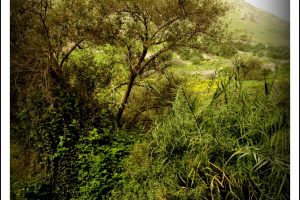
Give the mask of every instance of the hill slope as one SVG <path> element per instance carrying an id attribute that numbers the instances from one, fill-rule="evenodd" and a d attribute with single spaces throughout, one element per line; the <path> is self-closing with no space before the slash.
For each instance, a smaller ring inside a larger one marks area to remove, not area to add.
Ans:
<path id="1" fill-rule="evenodd" d="M 290 24 L 280 18 L 260 9 L 255 7 L 248 3 L 243 0 L 226 0 L 233 6 L 227 17 L 229 18 L 231 22 L 230 27 L 234 30 L 238 30 L 238 31 L 242 30 L 250 36 L 252 42 L 259 43 L 267 44 L 277 46 L 283 45 L 284 46 L 289 46 L 290 38 L 289 40 L 290 30 Z"/>

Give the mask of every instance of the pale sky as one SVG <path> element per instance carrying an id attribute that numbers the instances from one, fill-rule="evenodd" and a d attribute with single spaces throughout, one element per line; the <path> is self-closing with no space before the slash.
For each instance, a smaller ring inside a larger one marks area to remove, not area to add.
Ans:
<path id="1" fill-rule="evenodd" d="M 290 21 L 290 0 L 247 0 L 245 1 L 259 8 L 269 12 L 287 21 Z"/>

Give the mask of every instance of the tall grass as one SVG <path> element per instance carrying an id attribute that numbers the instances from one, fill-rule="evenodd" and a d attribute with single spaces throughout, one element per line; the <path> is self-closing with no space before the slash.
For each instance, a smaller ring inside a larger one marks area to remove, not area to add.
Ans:
<path id="1" fill-rule="evenodd" d="M 282 101 L 287 101 L 286 94 L 282 93 L 279 87 L 275 87 L 266 95 L 262 87 L 255 97 L 239 86 L 237 74 L 226 78 L 220 79 L 219 86 L 214 95 L 209 106 L 201 106 L 201 96 L 194 96 L 188 89 L 179 87 L 170 113 L 158 119 L 152 131 L 139 142 L 135 144 L 129 156 L 123 163 L 125 170 L 123 187 L 113 189 L 111 199 L 240 199 L 289 199 L 289 114 L 286 103 L 282 105 Z"/>

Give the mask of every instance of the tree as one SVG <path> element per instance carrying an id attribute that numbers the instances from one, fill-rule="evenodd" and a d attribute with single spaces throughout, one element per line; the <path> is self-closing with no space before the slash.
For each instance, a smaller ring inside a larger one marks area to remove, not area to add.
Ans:
<path id="1" fill-rule="evenodd" d="M 180 48 L 196 48 L 202 50 L 207 48 L 206 40 L 218 40 L 222 35 L 224 26 L 220 19 L 228 9 L 227 4 L 219 0 L 159 0 L 154 2 L 149 0 L 132 0 L 120 1 L 114 0 L 68 1 L 46 0 L 41 1 L 32 0 L 28 1 L 13 1 L 13 8 L 12 12 L 16 12 L 11 19 L 12 23 L 12 45 L 19 49 L 18 40 L 23 40 L 24 36 L 30 45 L 22 45 L 22 54 L 31 56 L 21 60 L 14 47 L 14 63 L 12 67 L 13 92 L 20 91 L 17 78 L 20 72 L 27 72 L 25 77 L 30 76 L 25 82 L 31 82 L 31 80 L 40 80 L 42 84 L 63 81 L 62 73 L 63 66 L 72 52 L 84 41 L 89 41 L 93 43 L 109 43 L 125 49 L 126 57 L 126 67 L 129 73 L 126 84 L 127 88 L 116 115 L 118 124 L 121 125 L 122 116 L 130 97 L 133 86 L 138 81 L 158 71 L 162 71 L 166 68 L 164 55 L 173 50 Z M 36 66 L 43 66 L 38 69 L 31 69 L 37 64 L 36 60 L 42 61 Z M 32 56 L 31 50 L 34 46 L 36 55 Z M 45 79 L 35 78 L 39 75 Z M 29 28 L 23 25 L 29 23 Z M 39 85 L 34 82 L 30 85 Z M 46 88 L 43 84 L 40 88 Z M 25 61 L 29 65 L 24 65 Z"/>
<path id="2" fill-rule="evenodd" d="M 184 47 L 205 50 L 207 39 L 217 38 L 222 35 L 223 26 L 219 18 L 223 16 L 227 8 L 226 4 L 219 0 L 185 0 L 181 1 L 167 0 L 158 0 L 154 2 L 147 0 L 91 0 L 87 1 L 81 0 L 66 1 L 56 0 L 11 0 L 11 90 L 12 142 L 30 150 L 28 160 L 33 160 L 35 168 L 26 171 L 32 172 L 28 177 L 36 177 L 50 187 L 50 193 L 55 196 L 49 198 L 57 199 L 63 196 L 68 199 L 77 186 L 75 181 L 78 168 L 70 170 L 78 152 L 75 145 L 79 143 L 79 135 L 89 134 L 91 128 L 97 128 L 98 133 L 109 132 L 110 139 L 114 132 L 114 123 L 106 102 L 99 104 L 99 99 L 93 97 L 95 88 L 106 87 L 111 79 L 108 72 L 108 81 L 101 84 L 101 80 L 95 80 L 100 76 L 93 74 L 96 70 L 90 70 L 94 58 L 87 56 L 78 63 L 74 61 L 67 62 L 75 49 L 88 45 L 111 44 L 125 54 L 125 64 L 129 75 L 126 82 L 127 88 L 116 114 L 117 122 L 121 127 L 123 113 L 132 94 L 132 88 L 140 81 L 156 72 L 162 71 L 168 66 L 165 61 L 169 59 L 168 55 L 173 50 Z M 73 76 L 77 81 L 76 86 L 68 84 L 69 76 Z M 37 158 L 30 157 L 33 151 Z M 68 181 L 75 182 L 71 186 Z M 63 194 L 60 190 L 68 191 Z"/>
<path id="3" fill-rule="evenodd" d="M 21 0 L 12 0 L 11 3 L 11 53 L 11 87 L 12 103 L 11 105 L 13 109 L 17 108 L 21 103 L 31 98 L 31 94 L 38 90 L 44 94 L 49 94 L 52 87 L 55 83 L 62 79 L 62 68 L 70 54 L 83 40 L 83 36 L 76 27 L 76 23 L 77 18 L 70 14 L 71 6 L 60 1 L 50 0 L 31 0 L 27 1 Z M 48 100 L 51 95 L 47 95 Z M 69 49 L 65 47 L 70 46 Z M 74 40 L 75 42 L 71 44 Z"/>
<path id="4" fill-rule="evenodd" d="M 222 36 L 224 28 L 221 18 L 228 9 L 227 4 L 219 0 L 185 0 L 187 1 L 161 0 L 154 1 L 148 0 L 129 0 L 121 1 L 113 0 L 108 2 L 95 0 L 89 3 L 97 5 L 93 11 L 98 14 L 94 14 L 97 23 L 96 28 L 88 31 L 98 40 L 111 43 L 117 45 L 126 49 L 126 55 L 127 61 L 126 66 L 129 72 L 129 76 L 127 82 L 127 88 L 117 113 L 117 121 L 120 127 L 122 123 L 122 116 L 128 102 L 133 87 L 137 80 L 156 71 L 160 71 L 167 67 L 164 63 L 162 59 L 165 54 L 173 50 L 180 48 L 196 48 L 204 51 L 206 47 L 205 43 L 208 38 L 216 40 Z"/>
<path id="5" fill-rule="evenodd" d="M 11 7 L 11 100 L 11 133 L 12 155 L 22 152 L 24 155 L 21 161 L 12 166 L 12 184 L 18 188 L 18 183 L 26 183 L 29 178 L 29 187 L 35 187 L 34 179 L 39 180 L 47 187 L 52 195 L 42 199 L 56 199 L 62 196 L 69 196 L 76 186 L 76 167 L 72 166 L 72 171 L 70 166 L 76 164 L 76 150 L 75 146 L 79 139 L 79 135 L 87 133 L 90 128 L 96 125 L 102 129 L 105 120 L 110 117 L 102 113 L 98 115 L 102 107 L 92 97 L 94 87 L 90 91 L 89 96 L 85 94 L 81 95 L 80 90 L 92 82 L 89 69 L 85 69 L 85 81 L 78 87 L 71 87 L 68 83 L 68 72 L 65 67 L 69 57 L 76 48 L 82 48 L 81 44 L 84 40 L 83 27 L 87 27 L 83 21 L 88 18 L 84 15 L 78 15 L 73 13 L 80 5 L 70 3 L 66 1 L 48 0 L 11 0 Z M 60 155 L 61 139 L 68 137 L 68 144 L 64 143 L 63 148 L 70 146 L 64 157 Z M 31 193 L 31 189 L 27 187 L 25 191 Z M 23 177 L 15 175 L 20 171 Z M 78 75 L 77 71 L 73 69 L 73 74 Z M 12 186 L 12 195 L 16 188 Z M 74 181 L 71 185 L 65 183 Z M 42 196 L 35 196 L 35 198 L 42 198 Z M 83 61 L 81 66 L 86 67 Z M 18 152 L 16 147 L 21 147 Z M 44 186 L 39 187 L 43 191 Z M 64 193 L 58 191 L 64 189 Z M 48 196 L 48 193 L 40 195 Z M 99 121 L 100 116 L 104 118 Z M 30 165 L 25 163 L 35 163 Z"/>

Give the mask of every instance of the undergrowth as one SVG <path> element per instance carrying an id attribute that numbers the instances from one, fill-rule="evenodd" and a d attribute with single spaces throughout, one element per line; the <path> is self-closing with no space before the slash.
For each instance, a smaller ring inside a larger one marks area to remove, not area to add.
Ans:
<path id="1" fill-rule="evenodd" d="M 152 130 L 142 141 L 135 144 L 129 156 L 123 162 L 125 169 L 125 184 L 121 187 L 117 187 L 113 190 L 111 199 L 289 199 L 289 113 L 280 102 L 287 100 L 280 87 L 274 87 L 266 94 L 264 89 L 253 99 L 237 82 L 233 77 L 219 82 L 219 86 L 209 106 L 201 107 L 201 97 L 193 96 L 187 89 L 179 87 L 176 98 L 173 104 L 171 113 L 159 118 Z"/>

